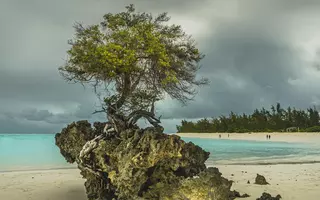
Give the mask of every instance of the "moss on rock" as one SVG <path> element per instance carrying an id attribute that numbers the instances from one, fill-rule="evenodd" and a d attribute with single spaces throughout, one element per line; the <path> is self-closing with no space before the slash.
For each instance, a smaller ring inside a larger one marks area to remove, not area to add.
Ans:
<path id="1" fill-rule="evenodd" d="M 116 137 L 99 140 L 96 148 L 82 158 L 81 164 L 78 158 L 83 145 L 88 141 L 101 134 L 104 126 L 102 123 L 95 123 L 93 129 L 87 121 L 79 121 L 69 125 L 56 135 L 56 143 L 59 147 L 62 154 L 68 162 L 77 162 L 82 175 L 87 180 L 85 183 L 88 199 L 93 200 L 110 200 L 115 199 L 124 200 L 131 199 L 135 200 L 142 199 L 188 199 L 192 200 L 205 199 L 226 200 L 233 199 L 230 190 L 232 182 L 222 177 L 220 172 L 215 168 L 206 168 L 205 163 L 210 154 L 191 142 L 187 143 L 178 136 L 165 134 L 154 128 L 138 129 L 129 129 L 122 132 Z"/>

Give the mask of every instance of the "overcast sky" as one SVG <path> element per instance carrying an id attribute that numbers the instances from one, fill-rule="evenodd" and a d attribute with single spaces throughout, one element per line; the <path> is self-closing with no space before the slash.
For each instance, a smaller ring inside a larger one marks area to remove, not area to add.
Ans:
<path id="1" fill-rule="evenodd" d="M 67 124 L 73 121 L 84 119 L 104 121 L 105 115 L 91 115 L 98 104 L 97 98 L 89 88 L 84 89 L 81 85 L 67 84 L 58 74 L 58 67 L 63 64 L 68 47 L 67 40 L 73 37 L 74 31 L 72 27 L 75 22 L 82 22 L 86 24 L 99 23 L 105 13 L 123 11 L 125 6 L 131 3 L 135 4 L 138 11 L 158 13 L 167 11 L 172 18 L 171 22 L 182 25 L 186 32 L 193 35 L 198 43 L 200 49 L 206 56 L 202 63 L 201 74 L 209 78 L 211 82 L 210 86 L 201 88 L 195 101 L 184 107 L 171 100 L 158 103 L 158 113 L 163 115 L 162 120 L 166 132 L 176 132 L 175 126 L 183 119 L 193 120 L 204 117 L 218 116 L 233 111 L 238 113 L 251 112 L 254 108 L 267 107 L 278 102 L 286 106 L 302 108 L 320 104 L 320 50 L 320 0 L 314 0 L 169 0 L 156 1 L 144 0 L 29 0 L 0 0 L 0 133 L 57 133 Z"/>

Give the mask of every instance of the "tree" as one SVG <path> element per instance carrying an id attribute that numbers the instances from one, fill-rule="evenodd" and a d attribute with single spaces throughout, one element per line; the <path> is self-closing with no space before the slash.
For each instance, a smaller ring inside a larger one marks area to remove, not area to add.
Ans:
<path id="1" fill-rule="evenodd" d="M 259 132 L 280 131 L 284 131 L 288 128 L 293 128 L 297 131 L 301 130 L 309 132 L 314 132 L 319 130 L 320 121 L 320 117 L 319 113 L 315 107 L 307 109 L 307 112 L 303 110 L 297 110 L 294 108 L 288 107 L 287 110 L 283 109 L 279 103 L 277 103 L 276 106 L 271 105 L 271 112 L 262 107 L 262 109 L 254 109 L 253 113 L 250 115 L 243 114 L 241 115 L 231 112 L 229 116 L 221 116 L 217 118 L 213 118 L 209 121 L 209 124 L 204 125 L 203 120 L 199 120 L 195 123 L 183 120 L 181 126 L 176 126 L 179 128 L 177 132 L 207 132 L 205 133 L 214 132 L 246 132 L 255 131 Z"/>
<path id="2" fill-rule="evenodd" d="M 138 120 L 144 116 L 153 126 L 163 129 L 160 125 L 160 118 L 155 118 L 154 103 L 163 99 L 166 94 L 184 104 L 193 99 L 196 93 L 196 86 L 208 84 L 208 80 L 204 78 L 197 79 L 196 74 L 200 67 L 199 63 L 204 56 L 196 47 L 195 41 L 177 25 L 168 25 L 169 18 L 167 13 L 163 13 L 154 18 L 151 14 L 136 12 L 132 4 L 126 7 L 126 11 L 115 14 L 109 13 L 104 15 L 102 23 L 85 27 L 81 24 L 75 24 L 75 38 L 68 43 L 72 46 L 68 52 L 68 58 L 65 65 L 59 68 L 61 75 L 69 82 L 91 85 L 98 95 L 98 88 L 103 87 L 106 94 L 101 110 L 95 112 L 106 112 L 108 121 L 107 130 L 108 134 L 118 133 L 125 129 L 135 127 Z"/>

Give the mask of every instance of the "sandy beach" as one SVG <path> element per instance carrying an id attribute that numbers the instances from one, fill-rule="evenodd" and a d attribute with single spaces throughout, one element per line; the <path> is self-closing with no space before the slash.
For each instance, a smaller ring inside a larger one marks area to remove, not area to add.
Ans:
<path id="1" fill-rule="evenodd" d="M 269 141 L 289 142 L 302 143 L 316 144 L 320 144 L 320 133 L 308 133 L 304 132 L 294 133 L 282 132 L 284 133 L 278 132 L 270 133 L 258 132 L 260 133 L 173 133 L 182 137 L 206 138 L 213 138 L 218 139 L 220 134 L 222 139 L 245 140 L 264 141 L 266 141 L 266 135 L 271 135 L 271 139 Z M 228 135 L 229 134 L 229 138 Z"/>
<path id="2" fill-rule="evenodd" d="M 320 193 L 320 164 L 297 164 L 293 165 L 264 165 L 260 166 L 248 165 L 225 165 L 217 166 L 225 177 L 234 181 L 233 189 L 243 193 L 247 193 L 251 195 L 247 200 L 254 200 L 262 194 L 262 192 L 267 192 L 273 195 L 280 194 L 284 200 L 299 200 L 303 199 L 310 200 L 318 200 Z M 29 171 L 0 173 L 0 199 L 13 200 L 86 200 L 84 186 L 84 181 L 81 177 L 78 169 L 61 169 L 57 170 Z M 262 186 L 253 184 L 257 173 L 261 174 L 265 176 L 270 185 Z M 249 179 L 250 184 L 246 184 Z"/>
<path id="3" fill-rule="evenodd" d="M 85 180 L 81 178 L 80 171 L 77 169 L 60 169 L 58 170 L 52 170 L 30 171 L 8 172 L 0 173 L 0 199 L 3 200 L 86 200 L 84 185 Z"/>
<path id="4" fill-rule="evenodd" d="M 247 193 L 252 196 L 246 200 L 254 200 L 264 192 L 274 195 L 280 194 L 284 200 L 299 200 L 303 199 L 310 200 L 318 200 L 320 195 L 320 163 L 314 164 L 288 164 L 266 165 L 217 165 L 224 177 L 234 181 L 233 189 L 243 193 Z M 6 172 L 0 173 L 0 199 L 11 200 L 85 200 L 86 198 L 84 187 L 84 181 L 81 177 L 78 169 L 60 169 L 58 170 L 19 171 L 11 172 Z M 271 141 L 294 142 L 300 142 L 307 143 L 311 145 L 320 145 L 320 133 L 271 133 Z M 260 140 L 264 142 L 266 133 L 239 134 L 231 133 L 228 139 L 227 134 L 222 133 L 222 139 L 252 140 Z M 218 138 L 220 134 L 192 133 L 177 134 L 184 137 Z M 270 185 L 262 186 L 253 184 L 257 173 L 265 176 Z M 250 184 L 246 183 L 250 180 Z"/>
<path id="5" fill-rule="evenodd" d="M 267 192 L 275 196 L 279 193 L 284 200 L 318 200 L 320 193 L 320 164 L 297 164 L 291 165 L 259 165 L 261 166 L 253 165 L 241 165 L 217 166 L 225 178 L 235 181 L 232 188 L 240 192 L 248 194 L 252 196 L 244 199 L 250 200 L 254 200 L 258 197 L 260 197 L 263 192 Z M 270 185 L 262 186 L 253 184 L 257 173 L 265 176 Z M 246 184 L 249 179 L 250 184 Z"/>

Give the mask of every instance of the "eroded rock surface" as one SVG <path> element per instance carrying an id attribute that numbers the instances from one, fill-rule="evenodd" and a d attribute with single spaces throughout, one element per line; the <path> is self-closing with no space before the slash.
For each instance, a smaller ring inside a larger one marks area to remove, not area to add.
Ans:
<path id="1" fill-rule="evenodd" d="M 255 179 L 255 184 L 262 185 L 268 185 L 269 184 L 266 180 L 264 176 L 257 174 L 256 178 Z"/>
<path id="2" fill-rule="evenodd" d="M 246 193 L 241 195 L 238 191 L 232 190 L 234 191 L 231 191 L 230 199 L 242 198 L 246 198 L 251 196 L 247 194 Z"/>
<path id="3" fill-rule="evenodd" d="M 210 199 L 215 200 L 229 200 L 241 195 L 230 191 L 232 182 L 222 177 L 221 174 L 217 168 L 206 168 L 205 163 L 209 156 L 209 153 L 203 150 L 198 146 L 190 142 L 186 143 L 178 136 L 165 134 L 154 128 L 138 129 L 129 129 L 122 132 L 116 137 L 107 139 L 103 138 L 97 141 L 95 147 L 83 156 L 79 154 L 86 143 L 102 133 L 103 128 L 105 124 L 101 123 L 95 123 L 93 129 L 88 121 L 79 121 L 71 124 L 56 135 L 56 144 L 60 149 L 61 153 L 69 163 L 77 163 L 83 177 L 86 179 L 85 186 L 87 194 L 89 200 L 108 200 L 117 199 L 121 200 L 158 199 L 167 200 L 171 199 L 192 200 Z"/>
<path id="4" fill-rule="evenodd" d="M 272 197 L 271 194 L 267 193 L 264 192 L 261 197 L 256 199 L 257 200 L 280 200 L 282 198 L 279 194 L 275 197 Z"/>

